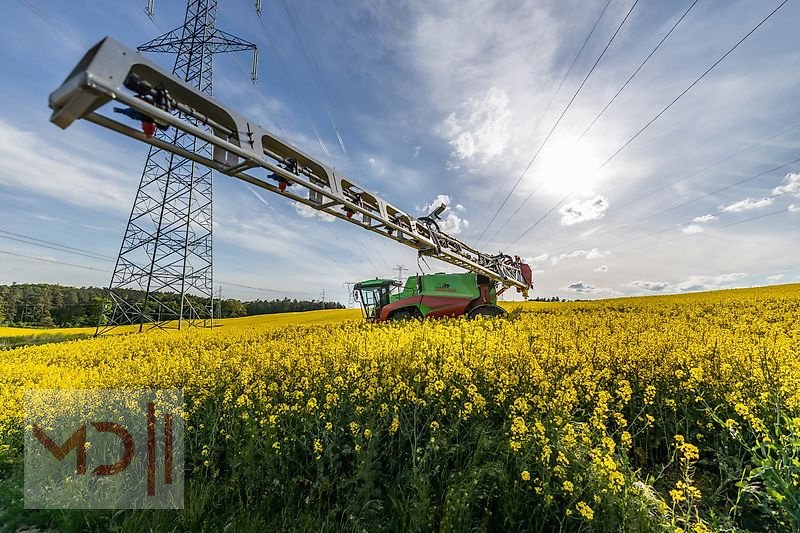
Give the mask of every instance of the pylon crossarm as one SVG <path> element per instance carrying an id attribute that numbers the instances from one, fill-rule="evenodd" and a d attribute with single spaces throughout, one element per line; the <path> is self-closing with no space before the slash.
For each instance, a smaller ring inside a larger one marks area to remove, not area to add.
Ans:
<path id="1" fill-rule="evenodd" d="M 427 255 L 485 276 L 506 286 L 525 291 L 532 286 L 530 270 L 519 258 L 500 253 L 495 255 L 482 253 L 440 230 L 435 221 L 435 216 L 415 218 L 373 194 L 333 169 L 155 65 L 134 51 L 106 37 L 90 50 L 60 87 L 50 95 L 51 121 L 63 128 L 81 118 L 290 199 L 416 249 L 420 255 Z M 193 152 L 152 136 L 155 125 L 161 129 L 172 127 L 213 146 L 212 157 Z M 96 112 L 111 101 L 127 106 L 119 115 L 142 119 L 144 133 L 119 120 Z"/>

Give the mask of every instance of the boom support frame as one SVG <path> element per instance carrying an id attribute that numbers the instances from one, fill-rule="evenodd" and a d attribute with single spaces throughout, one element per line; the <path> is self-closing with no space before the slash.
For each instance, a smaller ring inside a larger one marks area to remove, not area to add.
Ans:
<path id="1" fill-rule="evenodd" d="M 416 249 L 420 255 L 429 256 L 482 275 L 525 294 L 532 285 L 530 270 L 520 259 L 502 253 L 491 255 L 478 251 L 440 230 L 432 217 L 416 218 L 385 201 L 306 153 L 179 79 L 113 39 L 107 37 L 89 50 L 61 86 L 50 95 L 49 105 L 54 110 L 50 120 L 61 128 L 68 128 L 75 120 L 84 119 L 147 144 L 152 145 L 295 201 Z M 153 126 L 176 128 L 213 146 L 212 158 L 190 152 L 152 136 Z M 148 134 L 99 112 L 99 108 L 112 101 L 121 103 L 140 116 Z M 188 121 L 187 116 L 211 129 L 207 132 Z"/>

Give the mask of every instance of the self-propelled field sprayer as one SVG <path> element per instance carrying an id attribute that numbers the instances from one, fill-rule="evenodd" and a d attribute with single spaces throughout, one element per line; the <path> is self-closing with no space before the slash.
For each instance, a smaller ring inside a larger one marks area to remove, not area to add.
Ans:
<path id="1" fill-rule="evenodd" d="M 437 224 L 443 205 L 427 216 L 416 218 L 383 200 L 323 163 L 164 70 L 134 51 L 107 37 L 87 52 L 60 87 L 50 95 L 51 121 L 65 129 L 76 120 L 83 119 L 318 210 L 415 249 L 419 255 L 435 258 L 467 270 L 460 274 L 433 274 L 409 277 L 402 291 L 393 295 L 394 280 L 382 279 L 364 281 L 355 285 L 355 291 L 369 320 L 382 320 L 432 316 L 496 316 L 504 313 L 496 304 L 498 294 L 512 287 L 525 296 L 532 285 L 532 270 L 518 258 L 501 253 L 493 255 L 480 252 L 442 231 Z M 165 130 L 171 128 L 214 148 L 211 156 L 193 152 L 154 136 L 156 129 Z M 116 119 L 123 116 L 139 121 L 142 129 L 134 128 Z M 98 111 L 112 101 L 116 114 L 102 114 Z"/>

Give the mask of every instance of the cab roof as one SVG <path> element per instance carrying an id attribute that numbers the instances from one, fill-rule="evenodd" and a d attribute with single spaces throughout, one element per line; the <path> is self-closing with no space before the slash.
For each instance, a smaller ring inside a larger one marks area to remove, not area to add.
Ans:
<path id="1" fill-rule="evenodd" d="M 396 280 L 392 279 L 386 279 L 374 278 L 376 279 L 363 281 L 356 284 L 353 288 L 357 290 L 363 288 L 373 288 L 377 287 L 388 286 L 396 284 Z"/>

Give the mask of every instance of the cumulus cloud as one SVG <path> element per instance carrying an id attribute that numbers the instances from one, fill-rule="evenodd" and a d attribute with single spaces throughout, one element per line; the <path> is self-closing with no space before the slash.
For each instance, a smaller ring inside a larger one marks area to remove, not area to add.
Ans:
<path id="1" fill-rule="evenodd" d="M 773 189 L 773 194 L 793 194 L 800 197 L 800 173 L 790 173 L 785 176 L 784 180 L 784 184 Z"/>
<path id="2" fill-rule="evenodd" d="M 449 195 L 444 195 L 440 194 L 436 198 L 420 207 L 416 207 L 418 211 L 426 215 L 429 214 L 443 204 L 447 207 L 439 216 L 441 220 L 438 221 L 439 228 L 444 232 L 455 235 L 460 233 L 469 226 L 469 220 L 456 215 L 454 211 L 464 212 L 465 208 L 460 204 L 455 205 L 455 210 L 450 208 L 452 201 Z"/>
<path id="3" fill-rule="evenodd" d="M 451 199 L 449 195 L 440 194 L 436 196 L 433 200 L 427 203 L 423 204 L 423 206 L 417 208 L 417 210 L 423 213 L 427 214 L 431 212 L 443 204 L 448 207 L 449 207 L 451 203 Z"/>
<path id="4" fill-rule="evenodd" d="M 704 230 L 701 226 L 694 224 L 690 225 L 682 228 L 683 233 L 691 235 L 691 234 L 695 234 L 703 232 Z"/>
<path id="5" fill-rule="evenodd" d="M 579 282 L 572 283 L 567 286 L 567 289 L 573 290 L 579 292 L 588 292 L 593 290 L 597 287 L 587 284 L 582 281 L 577 281 Z"/>
<path id="6" fill-rule="evenodd" d="M 617 296 L 621 294 L 620 292 L 610 288 L 604 287 L 599 287 L 582 281 L 578 281 L 570 284 L 563 289 L 584 294 L 590 294 L 593 296 Z"/>
<path id="7" fill-rule="evenodd" d="M 566 204 L 559 209 L 559 213 L 561 216 L 561 225 L 570 226 L 582 222 L 602 218 L 609 206 L 608 200 L 603 196 L 598 194 L 591 198 L 584 200 L 577 200 Z"/>
<path id="8" fill-rule="evenodd" d="M 653 292 L 661 292 L 671 287 L 671 284 L 668 282 L 659 282 L 638 280 L 630 283 L 629 282 L 629 286 L 640 289 Z"/>
<path id="9" fill-rule="evenodd" d="M 577 250 L 570 253 L 552 257 L 552 264 L 554 265 L 565 259 L 568 259 L 580 257 L 584 257 L 588 260 L 606 257 L 609 255 L 609 251 L 604 251 L 597 248 L 593 248 L 590 250 Z"/>
<path id="10" fill-rule="evenodd" d="M 310 218 L 317 217 L 326 222 L 330 222 L 334 221 L 336 217 L 322 211 L 317 210 L 304 204 L 298 202 L 294 202 L 294 207 L 297 213 L 301 216 L 305 218 Z"/>
<path id="11" fill-rule="evenodd" d="M 605 265 L 603 265 L 592 270 L 595 272 L 606 272 L 608 271 L 608 267 Z"/>
<path id="12" fill-rule="evenodd" d="M 463 160 L 470 160 L 477 159 L 484 162 L 503 154 L 511 139 L 512 132 L 511 123 L 512 116 L 509 106 L 509 99 L 504 90 L 492 86 L 483 97 L 471 98 L 464 104 L 465 109 L 463 114 L 459 115 L 452 113 L 446 118 L 441 128 L 442 133 L 454 149 L 453 157 Z"/>
<path id="13" fill-rule="evenodd" d="M 744 273 L 732 273 L 715 276 L 691 276 L 685 281 L 677 284 L 675 288 L 683 292 L 699 291 L 720 289 L 732 284 L 740 280 L 747 275 Z"/>
<path id="14" fill-rule="evenodd" d="M 788 211 L 791 212 L 796 212 L 800 211 L 800 206 L 798 206 L 793 204 L 788 207 Z"/>
<path id="15" fill-rule="evenodd" d="M 627 284 L 628 286 L 645 291 L 652 292 L 685 292 L 715 290 L 728 287 L 745 277 L 746 273 L 730 273 L 714 276 L 708 276 L 700 275 L 690 276 L 685 280 L 681 282 L 675 283 L 663 281 L 650 281 L 638 280 Z"/>
<path id="16" fill-rule="evenodd" d="M 693 219 L 693 222 L 698 223 L 702 223 L 712 221 L 717 219 L 719 217 L 709 214 L 705 214 L 707 215 L 700 216 Z"/>
<path id="17" fill-rule="evenodd" d="M 766 197 L 756 200 L 749 198 L 731 204 L 727 206 L 722 206 L 721 208 L 723 212 L 741 212 L 765 207 L 773 203 L 773 199 Z"/>

